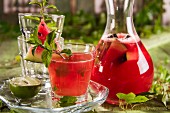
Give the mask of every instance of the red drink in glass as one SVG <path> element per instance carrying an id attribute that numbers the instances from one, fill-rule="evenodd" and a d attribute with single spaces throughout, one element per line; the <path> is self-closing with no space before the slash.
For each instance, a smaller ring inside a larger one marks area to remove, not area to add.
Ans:
<path id="1" fill-rule="evenodd" d="M 80 96 L 85 94 L 87 90 L 90 79 L 93 66 L 94 62 L 94 57 L 92 53 L 88 52 L 74 52 L 74 50 L 72 56 L 68 59 L 67 60 L 61 59 L 55 59 L 53 58 L 48 68 L 50 77 L 51 85 L 54 93 L 58 95 L 59 96 Z M 79 44 L 78 46 L 80 46 Z"/>
<path id="2" fill-rule="evenodd" d="M 122 93 L 128 93 L 132 92 L 136 94 L 143 92 L 147 92 L 150 88 L 152 83 L 153 77 L 153 66 L 152 61 L 149 54 L 141 42 L 139 38 L 128 35 L 129 34 L 118 33 L 116 39 L 115 37 L 109 38 L 109 34 L 107 38 L 105 38 L 101 39 L 98 45 L 97 50 L 97 57 L 95 63 L 95 64 L 92 75 L 92 80 L 93 80 L 102 84 L 109 88 L 109 95 L 106 102 L 113 103 L 111 104 L 116 103 L 117 99 L 116 94 L 121 92 Z"/>

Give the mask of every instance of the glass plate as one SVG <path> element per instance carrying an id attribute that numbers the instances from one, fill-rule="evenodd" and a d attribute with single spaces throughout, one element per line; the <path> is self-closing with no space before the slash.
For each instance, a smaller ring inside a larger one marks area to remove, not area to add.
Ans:
<path id="1" fill-rule="evenodd" d="M 51 98 L 51 93 L 40 93 L 35 97 L 29 100 L 26 105 L 19 103 L 16 98 L 15 98 L 11 92 L 8 87 L 8 80 L 4 80 L 0 81 L 0 98 L 3 102 L 7 104 L 8 107 L 17 111 L 21 113 L 52 113 L 56 112 L 63 113 L 75 113 L 86 112 L 91 110 L 95 107 L 100 105 L 105 102 L 106 99 L 108 95 L 108 88 L 93 81 L 90 81 L 90 84 L 88 89 L 87 100 L 86 102 L 81 103 L 67 107 L 56 108 L 54 105 L 56 105 L 54 101 Z"/>

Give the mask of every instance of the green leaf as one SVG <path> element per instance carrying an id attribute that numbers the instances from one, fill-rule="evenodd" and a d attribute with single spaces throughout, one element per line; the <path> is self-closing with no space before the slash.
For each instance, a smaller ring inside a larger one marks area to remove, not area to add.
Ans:
<path id="1" fill-rule="evenodd" d="M 119 99 L 124 100 L 125 100 L 126 96 L 126 94 L 122 93 L 117 93 L 116 95 Z"/>
<path id="2" fill-rule="evenodd" d="M 64 53 L 68 56 L 71 56 L 72 54 L 71 50 L 69 49 L 64 49 L 60 52 L 62 53 Z"/>
<path id="3" fill-rule="evenodd" d="M 53 31 L 49 33 L 46 39 L 46 42 L 50 45 L 53 43 L 56 36 L 55 33 L 54 29 Z"/>
<path id="4" fill-rule="evenodd" d="M 38 29 L 37 25 L 34 29 L 34 33 L 32 35 L 33 39 L 34 38 L 37 45 L 41 45 L 42 43 L 40 39 L 38 37 Z"/>
<path id="5" fill-rule="evenodd" d="M 40 18 L 32 16 L 24 16 L 25 20 L 26 19 L 34 20 L 39 22 L 40 20 Z"/>
<path id="6" fill-rule="evenodd" d="M 131 92 L 132 93 L 128 93 L 125 97 L 125 101 L 133 100 L 136 96 L 135 94 Z"/>
<path id="7" fill-rule="evenodd" d="M 26 41 L 26 42 L 30 44 L 35 44 L 35 40 L 32 38 L 31 38 Z"/>
<path id="8" fill-rule="evenodd" d="M 41 7 L 42 7 L 42 6 L 41 2 L 36 1 L 38 0 L 34 0 L 28 3 L 31 5 L 37 5 Z"/>
<path id="9" fill-rule="evenodd" d="M 143 96 L 138 96 L 133 99 L 128 101 L 129 104 L 136 103 L 140 103 L 145 102 L 149 100 L 147 97 Z"/>
<path id="10" fill-rule="evenodd" d="M 43 0 L 42 2 L 43 6 L 46 6 L 48 4 L 47 0 Z"/>
<path id="11" fill-rule="evenodd" d="M 54 22 L 50 23 L 47 23 L 47 27 L 52 31 L 55 30 L 56 31 L 57 30 L 56 23 Z"/>
<path id="12" fill-rule="evenodd" d="M 59 103 L 61 107 L 65 107 L 69 106 L 74 105 L 76 104 L 77 98 L 76 97 L 68 96 L 64 96 L 62 99 L 61 97 Z"/>
<path id="13" fill-rule="evenodd" d="M 57 48 L 57 44 L 53 41 L 53 44 L 52 42 L 51 46 L 53 49 L 54 50 L 58 49 Z"/>
<path id="14" fill-rule="evenodd" d="M 85 69 L 81 69 L 83 70 L 79 70 L 78 73 L 83 77 L 84 77 L 85 71 Z"/>
<path id="15" fill-rule="evenodd" d="M 51 31 L 53 32 L 50 32 L 47 36 L 45 43 L 44 42 L 45 48 L 47 48 L 49 50 L 56 50 L 55 45 L 54 47 L 55 43 L 54 40 L 56 36 L 55 31 Z"/>
<path id="16" fill-rule="evenodd" d="M 48 67 L 51 61 L 52 53 L 53 52 L 45 49 L 42 54 L 41 59 L 42 57 L 42 62 L 44 63 L 46 67 Z"/>
<path id="17" fill-rule="evenodd" d="M 54 5 L 49 5 L 45 8 L 49 8 L 56 9 L 58 10 L 56 6 Z"/>
<path id="18" fill-rule="evenodd" d="M 120 100 L 124 100 L 126 103 L 130 104 L 134 103 L 138 103 L 145 102 L 149 100 L 148 98 L 144 96 L 139 96 L 141 95 L 137 96 L 133 93 L 132 92 L 127 94 L 121 93 L 117 93 L 116 95 Z"/>
<path id="19" fill-rule="evenodd" d="M 51 47 L 47 42 L 48 41 L 45 41 L 44 46 L 47 50 L 52 50 Z"/>
<path id="20" fill-rule="evenodd" d="M 38 27 L 35 27 L 34 29 L 34 33 L 31 34 L 29 39 L 28 39 L 27 43 L 37 45 L 41 45 L 43 43 L 39 40 L 38 35 Z"/>
<path id="21" fill-rule="evenodd" d="M 122 93 L 117 93 L 116 95 L 119 99 L 127 101 L 130 100 L 134 99 L 136 96 L 135 94 L 131 92 L 131 93 L 126 94 Z"/>

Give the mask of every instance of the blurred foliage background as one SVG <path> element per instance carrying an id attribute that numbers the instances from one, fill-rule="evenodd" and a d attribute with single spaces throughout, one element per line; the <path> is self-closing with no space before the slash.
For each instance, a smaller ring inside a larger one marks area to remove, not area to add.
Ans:
<path id="1" fill-rule="evenodd" d="M 102 35 L 105 28 L 106 20 L 106 12 L 104 11 L 99 14 L 89 13 L 82 10 L 80 10 L 73 14 L 69 12 L 61 13 L 66 16 L 65 21 L 63 35 L 62 35 L 65 39 L 70 40 L 79 40 L 83 42 L 96 44 L 99 40 Z M 165 30 L 166 30 L 164 26 L 163 28 L 162 21 L 162 15 L 164 11 L 163 7 L 163 1 L 161 0 L 143 0 L 144 5 L 143 6 L 140 10 L 134 13 L 134 21 L 135 27 L 137 31 L 141 38 L 148 38 L 153 34 L 160 33 Z M 0 41 L 4 39 L 5 38 L 15 38 L 15 40 L 18 35 L 20 35 L 19 25 L 17 24 L 11 24 L 3 20 L 4 21 L 0 21 Z"/>

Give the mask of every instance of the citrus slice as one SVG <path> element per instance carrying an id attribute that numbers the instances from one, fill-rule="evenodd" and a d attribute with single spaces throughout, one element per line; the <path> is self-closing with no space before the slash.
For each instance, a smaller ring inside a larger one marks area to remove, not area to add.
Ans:
<path id="1" fill-rule="evenodd" d="M 41 81 L 38 79 L 30 77 L 14 77 L 16 78 L 12 78 L 9 82 L 9 87 L 14 96 L 15 96 L 22 99 L 26 99 L 34 97 L 36 95 L 37 95 L 41 88 Z"/>

